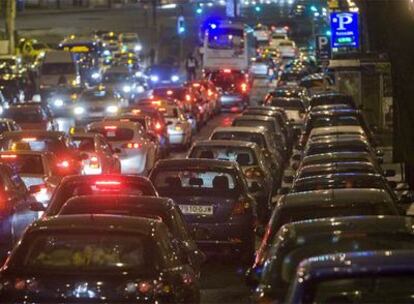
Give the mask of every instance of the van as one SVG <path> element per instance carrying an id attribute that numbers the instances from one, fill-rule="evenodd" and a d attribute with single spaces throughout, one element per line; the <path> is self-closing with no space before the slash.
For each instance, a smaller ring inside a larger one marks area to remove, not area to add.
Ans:
<path id="1" fill-rule="evenodd" d="M 40 74 L 39 81 L 40 88 L 43 92 L 58 86 L 62 86 L 74 88 L 79 88 L 81 85 L 81 81 L 80 76 L 79 67 L 71 52 L 65 51 L 51 51 L 46 53 L 43 61 L 40 67 L 39 74 Z"/>

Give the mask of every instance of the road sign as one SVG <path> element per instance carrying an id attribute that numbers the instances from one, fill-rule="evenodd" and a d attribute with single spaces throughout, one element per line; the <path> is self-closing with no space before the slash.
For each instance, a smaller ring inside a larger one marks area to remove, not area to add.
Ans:
<path id="1" fill-rule="evenodd" d="M 355 12 L 333 12 L 330 16 L 332 37 L 331 38 L 331 44 L 333 48 L 340 48 L 344 47 L 353 48 L 359 48 L 359 23 L 358 19 L 359 15 Z"/>
<path id="2" fill-rule="evenodd" d="M 317 35 L 316 38 L 316 54 L 319 60 L 329 60 L 331 57 L 331 48 L 330 37 L 326 35 Z"/>

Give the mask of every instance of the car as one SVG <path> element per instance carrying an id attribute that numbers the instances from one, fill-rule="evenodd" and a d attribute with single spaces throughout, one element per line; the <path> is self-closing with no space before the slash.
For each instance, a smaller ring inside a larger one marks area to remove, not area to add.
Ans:
<path id="1" fill-rule="evenodd" d="M 124 66 L 112 66 L 105 71 L 103 75 L 102 83 L 106 88 L 106 89 L 114 92 L 118 94 L 126 100 L 131 101 L 135 98 L 136 90 L 137 83 L 132 72 L 128 67 Z"/>
<path id="2" fill-rule="evenodd" d="M 15 248 L 4 266 L 0 271 L 0 283 L 3 287 L 12 281 L 18 283 L 19 288 L 5 288 L 0 291 L 1 300 L 8 302 L 20 302 L 25 301 L 49 303 L 66 302 L 81 302 L 99 303 L 103 297 L 113 303 L 137 301 L 151 303 L 162 301 L 177 303 L 177 302 L 198 303 L 200 296 L 198 279 L 194 271 L 174 244 L 166 226 L 161 221 L 134 217 L 107 215 L 91 215 L 59 216 L 38 221 L 27 230 L 21 241 Z M 31 288 L 33 282 L 38 283 L 36 290 Z"/>
<path id="3" fill-rule="evenodd" d="M 306 259 L 300 263 L 296 272 L 296 276 L 290 286 L 290 290 L 287 296 L 287 303 L 340 303 L 349 303 L 357 301 L 364 303 L 369 302 L 375 302 L 379 303 L 385 301 L 392 303 L 407 303 L 411 301 L 414 270 L 412 266 L 414 261 L 414 250 L 387 250 L 385 251 L 367 251 L 347 252 L 317 256 Z M 376 286 L 374 291 L 370 286 Z"/>
<path id="4" fill-rule="evenodd" d="M 20 104 L 16 105 L 11 105 L 3 111 L 2 117 L 10 119 L 14 121 L 19 125 L 21 129 L 28 130 L 33 130 L 58 131 L 58 125 L 54 118 L 52 117 L 50 112 L 46 111 L 40 104 Z"/>
<path id="5" fill-rule="evenodd" d="M 250 191 L 257 203 L 257 211 L 259 220 L 263 222 L 267 221 L 269 216 L 272 197 L 274 193 L 274 186 L 273 177 L 266 160 L 262 152 L 257 144 L 251 142 L 239 141 L 211 140 L 205 140 L 194 143 L 188 153 L 187 158 L 214 159 L 230 161 L 236 161 L 242 170 L 246 179 Z"/>
<path id="6" fill-rule="evenodd" d="M 288 40 L 283 40 L 285 41 L 280 41 L 277 46 L 278 49 L 283 59 L 284 58 L 294 58 L 298 55 L 298 51 L 296 47 L 295 42 Z"/>
<path id="7" fill-rule="evenodd" d="M 278 122 L 275 118 L 270 116 L 256 115 L 251 115 L 247 114 L 235 118 L 232 123 L 232 126 L 239 127 L 237 126 L 246 127 L 255 127 L 262 126 L 269 130 L 274 142 L 276 143 L 276 148 L 279 153 L 286 159 L 287 159 L 289 155 L 288 146 L 284 135 Z"/>
<path id="8" fill-rule="evenodd" d="M 11 167 L 14 172 L 18 173 L 20 177 L 28 189 L 32 186 L 38 186 L 38 191 L 33 194 L 37 202 L 43 203 L 46 207 L 59 182 L 61 181 L 62 177 L 56 165 L 57 164 L 55 155 L 48 152 L 26 151 L 8 151 L 4 152 L 0 152 L 0 162 Z"/>
<path id="9" fill-rule="evenodd" d="M 269 163 L 271 164 L 271 168 L 275 183 L 280 186 L 282 171 L 283 173 L 283 157 L 276 149 L 276 143 L 274 143 L 272 137 L 267 129 L 263 127 L 217 127 L 213 132 L 210 137 L 210 139 L 215 140 L 229 140 L 248 141 L 256 143 L 262 150 Z"/>
<path id="10" fill-rule="evenodd" d="M 309 108 L 311 109 L 317 106 L 329 105 L 340 104 L 345 104 L 349 106 L 354 109 L 356 109 L 357 108 L 355 102 L 351 96 L 341 93 L 332 91 L 328 91 L 328 92 L 319 93 L 312 96 L 309 102 Z"/>
<path id="11" fill-rule="evenodd" d="M 103 135 L 96 133 L 75 133 L 70 135 L 69 139 L 72 145 L 76 147 L 84 156 L 82 173 L 85 174 L 100 174 L 121 173 L 121 164 L 117 156 L 113 151 L 111 146 Z"/>
<path id="12" fill-rule="evenodd" d="M 173 65 L 169 64 L 158 64 L 152 66 L 148 68 L 147 73 L 150 82 L 150 86 L 154 88 L 166 86 L 170 86 L 173 84 L 179 84 L 183 82 L 182 76 L 180 78 L 179 68 Z"/>
<path id="13" fill-rule="evenodd" d="M 216 87 L 221 89 L 220 103 L 222 111 L 239 112 L 245 109 L 249 101 L 249 93 L 250 89 L 249 84 L 248 74 L 242 71 L 227 69 L 216 71 L 210 73 L 206 75 L 206 79 L 210 80 Z"/>
<path id="14" fill-rule="evenodd" d="M 287 115 L 289 120 L 294 128 L 299 128 L 303 127 L 305 116 L 306 108 L 301 98 L 294 98 L 276 97 L 268 100 L 265 105 L 268 105 L 283 108 Z"/>
<path id="15" fill-rule="evenodd" d="M 119 36 L 119 42 L 121 43 L 123 51 L 139 53 L 142 51 L 143 47 L 140 41 L 138 34 L 133 32 L 129 32 L 125 33 L 121 33 Z"/>
<path id="16" fill-rule="evenodd" d="M 179 208 L 171 199 L 167 198 L 129 195 L 125 194 L 121 195 L 107 195 L 84 196 L 76 197 L 70 199 L 64 204 L 59 212 L 58 216 L 85 214 L 108 214 L 138 217 L 143 217 L 153 219 L 160 219 L 168 228 L 173 237 L 173 240 L 180 248 L 190 264 L 198 275 L 200 274 L 200 265 L 204 262 L 205 258 L 204 254 L 199 250 L 196 244 L 190 235 L 187 225 Z"/>
<path id="17" fill-rule="evenodd" d="M 31 187 L 28 189 L 18 173 L 13 171 L 7 164 L 0 163 L 0 191 L 1 195 L 0 202 L 0 210 L 2 218 L 0 233 L 0 258 L 3 259 L 7 253 L 17 241 L 28 226 L 38 218 L 39 214 L 33 210 L 38 203 L 33 195 L 31 195 L 38 192 L 38 187 Z"/>
<path id="18" fill-rule="evenodd" d="M 118 157 L 121 164 L 121 174 L 132 174 L 147 175 L 154 165 L 157 160 L 159 146 L 148 136 L 143 127 L 139 123 L 128 121 L 101 121 L 89 124 L 87 127 L 88 132 L 93 132 L 102 134 L 110 144 L 114 151 L 118 153 Z"/>
<path id="19" fill-rule="evenodd" d="M 253 297 L 255 302 L 259 302 L 263 300 L 285 302 L 289 284 L 293 280 L 297 267 L 302 260 L 314 256 L 353 251 L 409 249 L 414 249 L 412 229 L 412 218 L 400 216 L 358 216 L 356 217 L 341 217 L 295 222 L 283 226 L 276 237 L 276 242 L 272 247 L 265 265 L 259 284 L 254 291 Z"/>
<path id="20" fill-rule="evenodd" d="M 0 151 L 29 151 L 52 152 L 56 157 L 57 164 L 56 162 L 57 169 L 60 175 L 80 174 L 82 166 L 82 155 L 71 145 L 67 135 L 63 132 L 57 131 L 49 131 L 27 130 L 24 131 L 4 132 L 0 137 Z"/>
<path id="21" fill-rule="evenodd" d="M 0 135 L 4 132 L 17 131 L 21 131 L 21 128 L 14 120 L 6 118 L 0 118 Z"/>
<path id="22" fill-rule="evenodd" d="M 249 193 L 243 173 L 237 163 L 230 161 L 223 161 L 207 159 L 171 159 L 171 160 L 159 160 L 150 175 L 150 179 L 161 196 L 167 196 L 173 199 L 179 206 L 186 220 L 194 234 L 196 242 L 203 251 L 208 252 L 221 253 L 230 250 L 236 252 L 244 262 L 251 261 L 254 253 L 254 227 L 256 219 L 256 203 Z"/>
<path id="23" fill-rule="evenodd" d="M 331 85 L 331 81 L 332 82 L 330 78 L 327 74 L 323 73 L 316 73 L 308 75 L 301 79 L 299 85 L 307 90 L 309 96 L 315 95 L 316 94 L 322 92 L 322 93 L 328 90 Z"/>
<path id="24" fill-rule="evenodd" d="M 169 137 L 168 135 L 166 122 L 163 114 L 156 109 L 158 108 L 146 106 L 135 104 L 124 109 L 121 115 L 132 115 L 140 117 L 140 116 L 144 115 L 149 117 L 151 121 L 151 130 L 146 128 L 146 126 L 139 121 L 146 131 L 148 135 L 154 134 L 158 139 L 160 145 L 161 153 L 165 158 L 169 155 L 170 149 Z M 135 119 L 129 119 L 135 121 Z"/>
<path id="25" fill-rule="evenodd" d="M 268 92 L 264 99 L 264 104 L 268 104 L 270 99 L 277 98 L 301 98 L 305 100 L 306 100 L 307 94 L 306 96 L 306 91 L 302 88 L 298 87 L 284 86 L 278 86 L 277 88 Z"/>
<path id="26" fill-rule="evenodd" d="M 287 87 L 297 87 L 301 79 L 305 76 L 306 72 L 302 69 L 297 69 L 291 70 L 293 69 L 290 69 L 286 70 L 282 70 L 280 74 L 277 83 L 277 87 L 282 87 L 280 86 Z"/>
<path id="27" fill-rule="evenodd" d="M 391 196 L 385 190 L 364 188 L 366 189 L 341 189 L 319 190 L 287 194 L 279 198 L 277 204 L 273 210 L 272 215 L 266 227 L 262 232 L 267 231 L 263 235 L 262 241 L 256 252 L 256 256 L 254 264 L 247 272 L 246 277 L 248 282 L 257 281 L 263 268 L 272 246 L 277 241 L 276 236 L 283 225 L 294 222 L 315 219 L 348 216 L 387 215 L 401 215 Z"/>
<path id="28" fill-rule="evenodd" d="M 102 120 L 104 117 L 117 115 L 121 110 L 121 108 L 127 105 L 125 101 L 117 94 L 105 87 L 99 87 L 92 89 L 86 90 L 79 95 L 78 100 L 74 103 L 72 107 L 73 115 L 76 120 L 78 124 L 82 122 L 89 122 L 93 121 Z"/>
<path id="29" fill-rule="evenodd" d="M 253 59 L 250 66 L 250 74 L 252 74 L 254 78 L 267 78 L 273 75 L 275 68 L 275 66 L 273 60 L 269 58 L 263 58 L 259 57 L 257 58 L 253 58 Z"/>
<path id="30" fill-rule="evenodd" d="M 331 127 L 321 127 L 313 128 L 309 134 L 308 138 L 312 141 L 313 140 L 318 140 L 323 138 L 332 137 L 344 137 L 349 136 L 349 137 L 353 136 L 358 137 L 364 137 L 368 139 L 366 134 L 363 128 L 359 126 L 335 126 Z"/>

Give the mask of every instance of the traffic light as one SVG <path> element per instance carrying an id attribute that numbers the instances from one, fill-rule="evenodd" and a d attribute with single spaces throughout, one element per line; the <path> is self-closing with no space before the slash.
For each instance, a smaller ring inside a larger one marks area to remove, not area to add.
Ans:
<path id="1" fill-rule="evenodd" d="M 186 30 L 185 25 L 185 21 L 183 16 L 179 16 L 179 17 L 177 21 L 177 31 L 178 35 L 182 35 L 184 34 Z"/>
<path id="2" fill-rule="evenodd" d="M 313 12 L 317 12 L 318 11 L 315 5 L 312 5 L 310 8 L 311 11 Z"/>
<path id="3" fill-rule="evenodd" d="M 255 6 L 255 10 L 257 13 L 261 12 L 261 7 L 259 6 Z"/>
<path id="4" fill-rule="evenodd" d="M 199 7 L 196 9 L 196 13 L 200 15 L 200 13 L 201 15 L 203 11 L 201 7 Z"/>

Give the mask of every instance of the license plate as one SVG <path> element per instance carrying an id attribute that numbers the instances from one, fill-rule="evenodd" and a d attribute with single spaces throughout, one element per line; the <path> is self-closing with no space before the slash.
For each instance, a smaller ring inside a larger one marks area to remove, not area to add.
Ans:
<path id="1" fill-rule="evenodd" d="M 180 208 L 183 214 L 191 214 L 208 215 L 212 215 L 213 213 L 213 206 L 208 206 L 190 205 L 179 205 Z"/>

